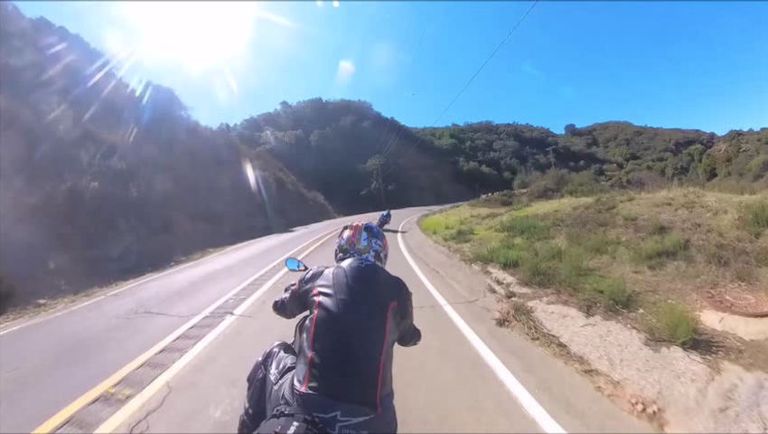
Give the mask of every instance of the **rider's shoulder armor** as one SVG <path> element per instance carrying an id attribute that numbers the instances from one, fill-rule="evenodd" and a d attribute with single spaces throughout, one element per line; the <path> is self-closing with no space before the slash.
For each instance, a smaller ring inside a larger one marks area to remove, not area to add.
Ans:
<path id="1" fill-rule="evenodd" d="M 300 283 L 303 285 L 310 284 L 320 278 L 324 272 L 328 267 L 324 266 L 318 266 L 312 268 L 305 273 L 300 280 Z"/>

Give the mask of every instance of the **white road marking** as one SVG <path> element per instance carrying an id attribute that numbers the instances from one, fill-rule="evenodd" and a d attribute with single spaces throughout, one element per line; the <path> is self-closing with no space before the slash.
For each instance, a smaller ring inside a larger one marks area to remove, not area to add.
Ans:
<path id="1" fill-rule="evenodd" d="M 412 216 L 401 223 L 398 229 L 398 243 L 404 256 L 424 285 L 445 311 L 448 316 L 454 323 L 508 390 L 545 433 L 567 433 L 564 429 L 559 425 L 517 379 L 504 364 L 460 316 L 447 301 L 435 288 L 426 277 L 412 258 L 405 246 L 402 235 L 403 225 L 416 216 Z"/>
<path id="2" fill-rule="evenodd" d="M 282 269 L 233 311 L 233 315 L 229 316 L 203 338 L 178 360 L 138 394 L 109 418 L 96 428 L 95 433 L 109 433 L 113 432 L 155 394 L 217 337 L 249 307 L 287 273 L 288 269 Z M 331 237 L 336 235 L 336 229 L 302 253 L 299 258 L 303 258 Z"/>
<path id="3" fill-rule="evenodd" d="M 111 387 L 158 352 L 215 309 L 226 301 L 243 288 L 282 262 L 285 258 L 280 258 L 250 277 L 209 306 L 140 356 L 130 362 L 114 374 L 76 399 L 53 416 L 49 418 L 33 431 L 37 433 L 52 432 L 67 421 L 72 415 L 97 398 L 106 390 Z M 323 241 L 336 232 L 332 231 L 324 233 L 305 242 L 286 254 L 288 257 L 319 238 Z"/>
<path id="4" fill-rule="evenodd" d="M 47 314 L 44 313 L 37 317 L 0 331 L 0 336 L 12 332 L 21 328 L 41 322 L 76 310 L 91 304 L 107 297 L 115 295 L 126 290 L 147 282 L 164 276 L 171 273 L 176 272 L 205 260 L 213 258 L 257 240 L 260 240 L 264 238 L 259 238 L 246 241 L 233 245 L 214 253 L 192 261 L 171 268 L 162 272 L 144 277 L 117 288 L 105 294 L 99 295 L 84 302 L 58 311 L 54 311 Z"/>

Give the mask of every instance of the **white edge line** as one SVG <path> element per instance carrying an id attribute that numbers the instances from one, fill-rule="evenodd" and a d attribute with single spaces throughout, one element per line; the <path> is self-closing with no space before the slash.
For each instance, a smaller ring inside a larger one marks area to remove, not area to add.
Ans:
<path id="1" fill-rule="evenodd" d="M 546 433 L 567 433 L 564 429 L 556 422 L 510 371 L 504 364 L 460 316 L 424 275 L 407 250 L 403 241 L 402 232 L 404 225 L 415 216 L 411 216 L 399 225 L 398 243 L 404 256 L 427 289 L 442 307 L 450 318 L 509 391 L 524 409 Z"/>
<path id="2" fill-rule="evenodd" d="M 281 257 L 244 281 L 191 319 L 175 330 L 165 338 L 156 344 L 149 350 L 138 357 L 146 356 L 146 359 L 139 363 L 143 363 L 166 346 L 207 315 L 247 285 L 267 272 L 285 259 Z M 305 242 L 289 252 L 285 256 L 289 256 L 319 238 L 324 236 L 326 232 Z M 51 418 L 48 418 L 41 426 L 45 426 Z M 116 385 L 126 374 L 115 381 Z M 72 401 L 76 403 L 82 396 Z M 135 362 L 135 359 L 128 364 Z M 52 417 L 58 416 L 58 413 Z M 80 411 L 79 407 L 76 411 Z M 71 418 L 71 415 L 66 418 Z"/>
<path id="3" fill-rule="evenodd" d="M 288 270 L 282 269 L 233 311 L 233 315 L 227 317 L 215 328 L 204 337 L 178 360 L 154 380 L 144 389 L 99 426 L 93 433 L 109 433 L 113 432 L 155 394 L 232 323 L 244 311 L 265 293 L 278 280 L 286 274 Z M 331 237 L 336 234 L 336 229 L 302 253 L 299 258 L 303 258 Z M 306 243 L 293 251 L 289 255 L 307 244 Z"/>
<path id="4" fill-rule="evenodd" d="M 28 326 L 42 322 L 76 310 L 91 304 L 107 297 L 115 295 L 126 290 L 147 282 L 181 270 L 202 261 L 216 257 L 232 250 L 268 236 L 249 240 L 229 246 L 217 252 L 210 254 L 189 262 L 175 266 L 159 273 L 150 275 L 128 283 L 104 294 L 98 295 L 82 303 L 71 306 L 58 311 L 54 311 L 47 314 L 43 313 L 37 317 L 0 331 L 0 336 Z"/>

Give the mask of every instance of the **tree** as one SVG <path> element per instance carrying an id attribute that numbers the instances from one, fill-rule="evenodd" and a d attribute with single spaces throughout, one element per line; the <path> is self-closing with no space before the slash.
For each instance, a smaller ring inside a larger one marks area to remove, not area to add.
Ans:
<path id="1" fill-rule="evenodd" d="M 380 154 L 375 154 L 365 163 L 364 167 L 370 176 L 370 186 L 362 192 L 370 192 L 377 195 L 382 209 L 387 207 L 385 196 L 385 184 L 384 177 L 386 161 L 386 157 Z"/>

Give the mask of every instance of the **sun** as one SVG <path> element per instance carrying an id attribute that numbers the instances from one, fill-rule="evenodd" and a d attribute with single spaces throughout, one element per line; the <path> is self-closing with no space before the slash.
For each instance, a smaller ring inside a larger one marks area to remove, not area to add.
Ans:
<path id="1" fill-rule="evenodd" d="M 258 4 L 251 2 L 197 2 L 157 1 L 145 2 L 138 1 L 115 3 L 116 10 L 123 27 L 110 34 L 108 44 L 113 54 L 133 58 L 148 64 L 168 64 L 190 73 L 199 73 L 211 69 L 225 67 L 240 56 L 246 53 L 258 19 L 264 19 L 289 27 L 289 21 L 261 10 Z"/>

